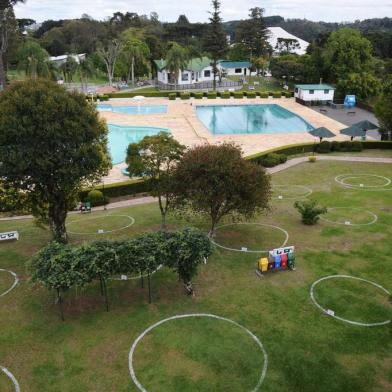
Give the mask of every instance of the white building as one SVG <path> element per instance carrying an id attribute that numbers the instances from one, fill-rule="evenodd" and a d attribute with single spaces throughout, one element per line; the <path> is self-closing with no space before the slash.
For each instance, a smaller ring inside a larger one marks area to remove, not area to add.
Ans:
<path id="1" fill-rule="evenodd" d="M 277 47 L 279 39 L 298 41 L 297 47 L 294 48 L 289 52 L 301 55 L 305 54 L 308 47 L 309 43 L 289 33 L 280 27 L 269 27 L 267 29 L 269 33 L 268 43 L 270 44 L 275 54 L 280 54 L 281 50 Z"/>
<path id="2" fill-rule="evenodd" d="M 309 103 L 313 101 L 324 102 L 333 101 L 334 97 L 335 88 L 329 85 L 325 84 L 299 84 L 295 86 L 295 90 L 294 94 L 295 98 L 305 102 L 305 103 Z"/>
<path id="3" fill-rule="evenodd" d="M 251 71 L 251 65 L 249 61 L 239 61 L 221 60 L 218 65 L 219 70 L 221 71 L 224 76 L 249 76 L 252 74 Z"/>
<path id="4" fill-rule="evenodd" d="M 72 57 L 76 62 L 78 64 L 86 58 L 86 54 L 77 54 L 75 55 L 72 54 L 68 55 L 54 56 L 50 57 L 50 61 L 54 62 L 57 65 L 55 66 L 60 66 L 66 62 L 68 57 Z"/>

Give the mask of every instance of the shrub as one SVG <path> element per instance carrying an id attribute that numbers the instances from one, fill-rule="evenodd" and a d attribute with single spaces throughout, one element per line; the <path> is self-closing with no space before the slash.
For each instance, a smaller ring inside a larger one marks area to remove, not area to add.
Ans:
<path id="1" fill-rule="evenodd" d="M 217 97 L 217 93 L 215 92 L 208 92 L 207 94 L 207 98 L 210 99 L 216 99 Z"/>
<path id="2" fill-rule="evenodd" d="M 328 141 L 323 141 L 319 144 L 318 144 L 316 148 L 317 152 L 322 153 L 327 153 L 331 152 L 331 143 Z"/>
<path id="3" fill-rule="evenodd" d="M 222 92 L 220 93 L 220 97 L 224 99 L 229 99 L 231 97 L 230 92 L 226 91 L 228 92 L 224 91 L 226 92 Z"/>
<path id="4" fill-rule="evenodd" d="M 203 97 L 203 93 L 201 92 L 195 92 L 194 94 L 193 92 L 193 97 L 196 99 L 202 99 Z"/>
<path id="5" fill-rule="evenodd" d="M 331 151 L 335 151 L 337 152 L 341 150 L 341 146 L 339 142 L 337 141 L 333 141 L 331 144 Z"/>
<path id="6" fill-rule="evenodd" d="M 317 161 L 317 157 L 315 156 L 309 156 L 308 159 L 310 163 L 315 163 Z"/>
<path id="7" fill-rule="evenodd" d="M 234 92 L 233 96 L 235 97 L 233 98 L 240 99 L 244 97 L 244 93 L 241 91 L 237 91 L 235 92 Z"/>
<path id="8" fill-rule="evenodd" d="M 316 201 L 312 200 L 308 200 L 304 201 L 296 201 L 293 206 L 298 210 L 302 217 L 302 222 L 307 225 L 315 225 L 319 219 L 321 214 L 327 213 L 327 207 L 316 206 Z"/>
<path id="9" fill-rule="evenodd" d="M 268 98 L 269 94 L 268 92 L 260 92 L 260 97 L 263 98 Z"/>
<path id="10" fill-rule="evenodd" d="M 273 96 L 274 94 L 274 92 L 270 91 L 268 92 L 268 96 Z"/>
<path id="11" fill-rule="evenodd" d="M 92 190 L 88 193 L 87 198 L 91 203 L 92 206 L 99 206 L 103 205 L 108 204 L 109 200 L 106 196 L 105 198 L 103 194 L 100 190 L 93 189 L 95 190 Z"/>
<path id="12" fill-rule="evenodd" d="M 190 93 L 188 92 L 182 92 L 180 95 L 181 100 L 186 100 L 190 99 Z"/>
<path id="13" fill-rule="evenodd" d="M 353 143 L 352 141 L 352 151 L 359 152 L 363 150 L 363 147 L 362 142 L 358 141 L 354 141 Z"/>
<path id="14" fill-rule="evenodd" d="M 177 94 L 175 93 L 170 93 L 169 96 L 169 100 L 175 100 L 177 96 Z"/>
<path id="15" fill-rule="evenodd" d="M 345 152 L 349 152 L 352 151 L 353 143 L 354 142 L 348 141 L 344 141 L 340 143 L 340 147 L 341 151 Z"/>
<path id="16" fill-rule="evenodd" d="M 256 98 L 256 92 L 254 91 L 249 91 L 251 92 L 247 92 L 247 98 Z"/>
<path id="17" fill-rule="evenodd" d="M 289 91 L 285 91 L 281 93 L 283 94 L 282 95 L 286 97 L 286 98 L 290 98 L 293 97 L 293 92 Z"/>
<path id="18" fill-rule="evenodd" d="M 265 167 L 273 167 L 286 162 L 287 160 L 287 156 L 283 154 L 271 153 L 269 154 L 268 154 L 263 157 L 258 162 L 259 164 Z"/>
<path id="19" fill-rule="evenodd" d="M 273 98 L 281 98 L 282 97 L 282 93 L 280 92 L 274 92 L 273 94 Z"/>

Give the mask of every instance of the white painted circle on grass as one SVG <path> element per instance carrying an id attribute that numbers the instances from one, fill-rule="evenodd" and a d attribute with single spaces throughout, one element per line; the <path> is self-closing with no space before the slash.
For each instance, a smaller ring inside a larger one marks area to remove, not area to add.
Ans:
<path id="1" fill-rule="evenodd" d="M 368 215 L 369 215 L 370 219 L 368 222 L 364 223 L 353 223 L 350 221 L 346 221 L 342 222 L 334 221 L 324 217 L 323 215 L 320 215 L 320 219 L 326 222 L 333 224 L 337 224 L 349 226 L 366 226 L 371 225 L 377 222 L 378 218 L 378 216 L 372 212 L 370 211 L 365 210 L 361 208 L 341 207 L 331 207 L 333 208 L 328 208 L 328 211 L 341 210 L 360 211 L 364 212 Z"/>
<path id="2" fill-rule="evenodd" d="M 336 319 L 349 324 L 357 326 L 366 327 L 373 327 L 386 325 L 392 322 L 390 320 L 386 320 L 381 322 L 373 323 L 363 323 L 345 319 L 334 314 L 329 313 L 327 309 L 323 308 L 316 300 L 314 294 L 314 289 L 320 282 L 331 279 L 351 279 L 361 281 L 372 285 L 378 288 L 388 295 L 391 295 L 389 291 L 382 286 L 376 283 L 369 280 L 348 275 L 331 275 L 322 278 L 318 280 L 313 283 L 310 289 L 310 297 L 313 303 L 321 310 L 326 314 Z"/>
<path id="3" fill-rule="evenodd" d="M 2 297 L 6 295 L 10 292 L 15 288 L 19 281 L 19 279 L 17 275 L 13 271 L 2 269 L 0 269 L 0 272 L 3 272 L 11 274 L 14 278 L 14 281 L 11 287 L 4 292 L 0 294 L 0 297 Z"/>
<path id="4" fill-rule="evenodd" d="M 157 327 L 165 323 L 173 320 L 189 318 L 194 317 L 205 317 L 225 321 L 236 326 L 240 328 L 248 334 L 256 343 L 260 349 L 262 353 L 264 358 L 264 362 L 257 384 L 252 392 L 258 391 L 262 384 L 265 378 L 267 370 L 268 364 L 268 355 L 262 343 L 257 336 L 253 334 L 250 330 L 238 323 L 230 319 L 211 314 L 198 313 L 196 314 L 190 314 L 178 315 L 167 318 L 156 323 L 151 326 L 144 331 L 139 335 L 133 343 L 130 350 L 129 355 L 129 369 L 132 380 L 135 384 L 138 389 L 143 392 L 148 392 L 139 381 L 136 376 L 133 363 L 133 357 L 137 346 L 144 337 L 150 332 Z"/>
<path id="5" fill-rule="evenodd" d="M 80 235 L 85 235 L 106 234 L 111 233 L 123 230 L 130 227 L 131 226 L 135 223 L 135 219 L 133 217 L 126 215 L 116 215 L 112 214 L 114 215 L 106 215 L 95 216 L 84 219 L 80 219 L 73 221 L 69 222 L 66 226 L 68 227 L 76 223 L 83 222 L 89 220 L 94 220 L 102 218 L 115 217 L 124 217 L 128 219 L 129 219 L 130 223 L 122 227 L 116 229 L 108 230 L 98 229 L 97 231 L 91 232 L 79 232 L 67 230 L 69 234 Z"/>
<path id="6" fill-rule="evenodd" d="M 301 195 L 301 193 L 296 196 L 285 196 L 284 194 L 280 194 L 274 199 L 285 200 L 293 200 L 301 198 L 305 198 L 309 196 L 313 193 L 313 190 L 303 185 L 272 185 L 272 190 L 276 189 L 278 190 L 282 190 L 292 188 L 300 189 L 300 190 L 304 191 Z"/>
<path id="7" fill-rule="evenodd" d="M 281 248 L 285 246 L 287 243 L 289 239 L 289 233 L 284 229 L 278 226 L 266 224 L 258 223 L 234 223 L 230 224 L 227 224 L 220 226 L 215 229 L 219 230 L 218 229 L 230 226 L 239 225 L 253 225 L 267 227 L 275 229 L 280 231 L 285 234 L 285 239 L 283 243 L 279 246 L 276 248 Z M 209 240 L 216 246 L 226 250 L 231 251 L 246 253 L 268 253 L 270 249 L 266 250 L 259 250 L 237 249 L 224 246 L 216 242 L 212 239 Z"/>
<path id="8" fill-rule="evenodd" d="M 392 188 L 387 188 L 392 182 L 390 178 L 384 176 L 372 174 L 342 174 L 335 177 L 335 181 L 342 186 L 346 188 L 352 189 L 369 190 L 377 191 L 378 190 L 392 190 Z M 385 182 L 381 184 L 377 185 L 366 185 L 364 181 L 358 185 L 348 183 L 347 181 L 351 179 L 365 179 L 369 177 L 379 179 Z"/>
<path id="9" fill-rule="evenodd" d="M 0 369 L 12 382 L 14 386 L 15 390 L 15 392 L 20 392 L 20 387 L 18 382 L 14 375 L 6 368 L 0 365 Z"/>

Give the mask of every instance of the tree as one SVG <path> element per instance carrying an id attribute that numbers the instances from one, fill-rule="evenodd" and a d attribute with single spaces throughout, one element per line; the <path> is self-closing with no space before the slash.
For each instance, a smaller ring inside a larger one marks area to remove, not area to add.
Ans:
<path id="1" fill-rule="evenodd" d="M 98 118 L 98 112 L 86 100 L 84 94 L 70 93 L 55 83 L 45 80 L 28 81 L 15 84 L 0 96 L 0 168 L 0 176 L 9 185 L 24 192 L 39 206 L 47 212 L 47 216 L 54 238 L 60 242 L 67 242 L 65 222 L 68 210 L 73 206 L 78 193 L 82 186 L 98 180 L 107 173 L 111 165 L 107 147 L 107 128 L 104 122 Z"/>
<path id="2" fill-rule="evenodd" d="M 210 22 L 208 31 L 204 39 L 204 47 L 212 61 L 212 70 L 214 78 L 213 81 L 213 89 L 216 90 L 216 79 L 219 73 L 218 64 L 219 60 L 223 58 L 227 51 L 228 47 L 226 35 L 223 26 L 220 9 L 220 1 L 216 0 L 212 0 L 213 11 L 210 14 L 209 20 Z"/>
<path id="3" fill-rule="evenodd" d="M 371 97 L 374 97 L 378 95 L 380 91 L 381 84 L 380 80 L 375 77 L 372 73 L 366 72 L 361 73 L 351 73 L 347 75 L 345 79 L 340 79 L 337 84 L 338 90 L 341 96 L 344 96 L 348 94 L 355 95 L 361 100 L 365 100 Z"/>
<path id="4" fill-rule="evenodd" d="M 187 65 L 188 61 L 188 54 L 186 50 L 181 46 L 174 42 L 170 42 L 170 48 L 167 53 L 166 58 L 166 65 L 167 69 L 174 77 L 175 88 L 177 87 L 180 71 L 183 71 Z"/>
<path id="5" fill-rule="evenodd" d="M 302 217 L 302 222 L 307 225 L 315 225 L 318 221 L 320 219 L 320 215 L 327 213 L 327 207 L 316 206 L 316 201 L 312 200 L 308 200 L 304 201 L 296 201 L 293 206 L 298 210 Z"/>
<path id="6" fill-rule="evenodd" d="M 130 144 L 128 148 L 126 161 L 130 175 L 143 177 L 149 181 L 151 185 L 151 194 L 158 198 L 159 206 L 162 219 L 162 229 L 166 229 L 166 217 L 172 201 L 172 171 L 183 155 L 185 147 L 177 141 L 168 132 L 161 132 L 157 135 L 151 136 L 146 136 L 143 140 L 136 144 Z"/>
<path id="7" fill-rule="evenodd" d="M 256 70 L 257 74 L 261 73 L 264 77 L 269 67 L 269 62 L 266 58 L 262 57 L 257 57 L 252 60 L 252 65 L 251 63 L 252 68 Z"/>
<path id="8" fill-rule="evenodd" d="M 82 91 L 87 92 L 88 88 L 88 84 L 89 78 L 95 75 L 96 71 L 94 67 L 94 65 L 90 58 L 85 58 L 87 59 L 82 60 L 79 65 L 77 70 L 78 70 L 80 77 Z"/>
<path id="9" fill-rule="evenodd" d="M 240 22 L 237 27 L 236 34 L 236 42 L 244 44 L 247 49 L 250 61 L 252 61 L 253 57 L 260 57 L 267 54 L 269 45 L 268 42 L 268 32 L 263 15 L 265 10 L 259 7 L 249 9 L 249 19 Z"/>
<path id="10" fill-rule="evenodd" d="M 60 69 L 63 74 L 64 78 L 64 81 L 69 83 L 72 82 L 74 76 L 77 72 L 79 66 L 75 59 L 71 56 L 67 56 L 67 58 L 65 62 L 60 65 Z"/>
<path id="11" fill-rule="evenodd" d="M 9 41 L 11 36 L 17 32 L 18 28 L 13 8 L 14 5 L 20 2 L 24 2 L 24 0 L 0 0 L 0 91 L 6 87 L 6 81 L 7 81 L 5 68 L 4 63 L 5 56 L 8 48 Z"/>
<path id="12" fill-rule="evenodd" d="M 170 249 L 169 253 L 170 257 L 167 264 L 171 268 L 178 273 L 179 277 L 182 281 L 186 290 L 189 295 L 194 295 L 194 291 L 192 283 L 192 279 L 196 276 L 198 266 L 206 261 L 212 252 L 210 240 L 204 233 L 197 229 L 187 228 L 181 231 L 170 233 L 166 239 L 166 246 Z"/>
<path id="13" fill-rule="evenodd" d="M 39 77 L 46 77 L 50 78 L 51 74 L 51 67 L 49 63 L 49 55 L 46 50 L 41 47 L 37 42 L 28 40 L 21 46 L 20 46 L 16 54 L 18 68 L 24 71 L 29 78 L 36 79 Z"/>
<path id="14" fill-rule="evenodd" d="M 271 58 L 270 63 L 270 69 L 271 73 L 275 78 L 279 79 L 283 79 L 290 80 L 288 79 L 301 80 L 305 80 L 305 69 L 304 65 L 299 56 L 291 54 L 292 55 L 284 55 L 277 57 Z"/>
<path id="15" fill-rule="evenodd" d="M 133 87 L 135 84 L 135 67 L 137 62 L 144 64 L 146 63 L 150 53 L 149 49 L 146 43 L 139 39 L 135 37 L 133 30 L 126 30 L 122 35 L 121 39 L 122 45 L 121 50 L 120 59 L 124 64 L 126 68 L 127 72 L 127 82 L 131 79 Z"/>
<path id="16" fill-rule="evenodd" d="M 104 62 L 106 66 L 109 84 L 111 86 L 113 85 L 113 81 L 116 64 L 118 57 L 121 51 L 121 44 L 119 40 L 113 39 L 104 46 L 99 47 L 97 52 L 100 56 Z"/>
<path id="17" fill-rule="evenodd" d="M 382 94 L 377 101 L 375 107 L 375 114 L 379 122 L 380 128 L 380 132 L 383 140 L 392 140 L 392 104 L 391 106 L 392 98 L 392 77 L 390 76 L 385 82 L 382 90 Z"/>
<path id="18" fill-rule="evenodd" d="M 268 202 L 271 194 L 269 177 L 261 166 L 252 163 L 242 157 L 240 149 L 232 144 L 224 144 L 219 146 L 209 145 L 198 146 L 186 152 L 176 167 L 173 176 L 173 191 L 175 198 L 175 204 L 180 207 L 189 205 L 193 211 L 207 214 L 211 219 L 209 236 L 213 236 L 217 225 L 222 218 L 226 215 L 235 213 L 248 218 L 257 212 L 268 207 Z"/>
<path id="19" fill-rule="evenodd" d="M 278 37 L 277 42 L 275 49 L 280 53 L 290 54 L 291 53 L 296 49 L 300 48 L 300 45 L 297 39 L 287 38 L 279 38 Z"/>
<path id="20" fill-rule="evenodd" d="M 81 259 L 77 255 L 77 249 L 62 245 L 56 242 L 52 242 L 36 254 L 31 261 L 30 265 L 30 269 L 32 273 L 32 281 L 41 283 L 50 290 L 55 290 L 57 295 L 57 302 L 59 306 L 61 318 L 64 322 L 63 301 L 62 294 L 74 287 L 82 287 L 91 281 L 90 277 L 86 272 L 84 266 L 80 263 Z"/>
<path id="21" fill-rule="evenodd" d="M 344 79 L 349 73 L 359 73 L 372 71 L 373 65 L 372 46 L 369 40 L 363 37 L 358 30 L 347 28 L 343 28 L 331 34 L 326 44 L 324 52 L 324 61 L 326 66 L 330 71 L 330 75 L 331 81 L 337 81 L 340 79 Z"/>

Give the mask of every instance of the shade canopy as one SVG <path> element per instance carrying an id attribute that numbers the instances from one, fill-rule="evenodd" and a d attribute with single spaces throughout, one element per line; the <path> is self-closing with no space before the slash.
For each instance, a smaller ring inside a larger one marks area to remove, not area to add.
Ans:
<path id="1" fill-rule="evenodd" d="M 353 126 L 354 126 L 365 131 L 370 130 L 378 129 L 379 128 L 378 125 L 375 124 L 367 120 L 364 120 L 354 124 Z"/>
<path id="2" fill-rule="evenodd" d="M 341 130 L 340 133 L 351 137 L 351 138 L 358 137 L 362 137 L 366 136 L 366 130 L 362 128 L 357 127 L 356 125 L 353 125 L 349 127 Z"/>
<path id="3" fill-rule="evenodd" d="M 321 127 L 308 132 L 312 135 L 316 137 L 323 138 L 330 138 L 335 137 L 335 134 L 328 129 L 324 127 Z"/>

